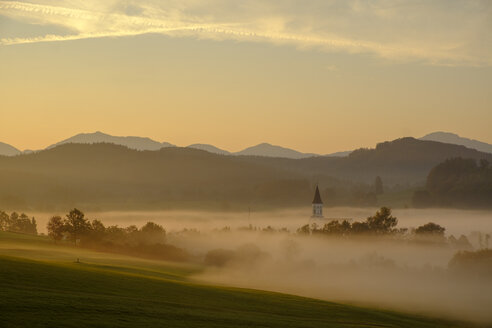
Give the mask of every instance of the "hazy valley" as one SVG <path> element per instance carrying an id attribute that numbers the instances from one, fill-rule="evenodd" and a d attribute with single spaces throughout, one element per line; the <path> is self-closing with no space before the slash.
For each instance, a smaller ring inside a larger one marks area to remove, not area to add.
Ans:
<path id="1" fill-rule="evenodd" d="M 190 0 L 0 0 L 0 328 L 34 327 L 171 328 L 344 328 L 363 327 L 412 328 L 492 328 L 492 83 L 492 0 L 370 0 L 252 0 L 244 1 Z"/>

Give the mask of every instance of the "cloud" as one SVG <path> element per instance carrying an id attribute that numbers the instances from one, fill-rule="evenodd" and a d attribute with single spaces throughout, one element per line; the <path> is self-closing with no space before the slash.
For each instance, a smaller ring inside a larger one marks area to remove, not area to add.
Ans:
<path id="1" fill-rule="evenodd" d="M 133 36 L 150 33 L 156 33 L 174 37 L 195 37 L 216 40 L 230 40 L 293 45 L 300 48 L 318 48 L 324 51 L 357 54 L 367 54 L 395 61 L 415 61 L 438 65 L 492 66 L 492 45 L 488 33 L 492 27 L 492 5 L 487 1 L 455 1 L 447 0 L 431 2 L 387 1 L 370 1 L 306 0 L 302 2 L 291 0 L 250 1 L 244 2 L 217 0 L 117 1 L 39 0 L 35 2 L 0 1 L 0 15 L 29 24 L 56 25 L 69 29 L 72 33 L 62 35 L 54 34 L 19 37 L 0 38 L 0 45 L 62 41 L 93 38 Z M 456 22 L 467 22 L 457 26 Z"/>

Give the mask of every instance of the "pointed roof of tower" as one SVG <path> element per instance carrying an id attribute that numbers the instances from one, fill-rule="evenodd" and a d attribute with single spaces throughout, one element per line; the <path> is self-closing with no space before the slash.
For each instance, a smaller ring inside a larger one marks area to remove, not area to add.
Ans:
<path id="1" fill-rule="evenodd" d="M 318 186 L 317 184 L 316 189 L 313 201 L 312 203 L 315 204 L 323 204 L 323 202 L 322 202 Z"/>

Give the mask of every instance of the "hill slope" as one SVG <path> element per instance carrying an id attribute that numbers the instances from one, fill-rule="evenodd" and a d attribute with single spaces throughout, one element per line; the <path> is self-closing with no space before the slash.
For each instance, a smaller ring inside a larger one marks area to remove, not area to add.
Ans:
<path id="1" fill-rule="evenodd" d="M 227 151 L 216 147 L 212 145 L 206 144 L 193 144 L 186 147 L 196 149 L 203 150 L 211 153 L 223 155 L 230 155 L 230 152 Z"/>
<path id="2" fill-rule="evenodd" d="M 435 132 L 426 135 L 419 140 L 427 140 L 440 142 L 445 143 L 460 145 L 483 152 L 492 153 L 492 145 L 487 143 L 472 139 L 461 137 L 457 134 L 445 132 Z"/>
<path id="3" fill-rule="evenodd" d="M 201 285 L 187 280 L 187 270 L 169 263 L 153 261 L 141 261 L 127 257 L 114 259 L 114 255 L 83 251 L 79 249 L 50 246 L 41 237 L 29 237 L 0 232 L 0 308 L 0 321 L 4 327 L 24 326 L 61 327 L 275 327 L 459 327 L 460 323 L 345 305 L 288 295 L 252 290 Z M 47 261 L 26 259 L 26 255 L 45 257 Z M 76 257 L 81 257 L 81 263 L 73 263 Z M 73 257 L 71 261 L 66 260 L 67 253 Z"/>
<path id="4" fill-rule="evenodd" d="M 352 151 L 338 151 L 340 152 L 336 152 L 324 155 L 324 156 L 331 157 L 345 157 L 349 155 Z"/>
<path id="5" fill-rule="evenodd" d="M 314 175 L 321 176 L 330 176 L 359 182 L 372 183 L 376 176 L 381 176 L 385 184 L 400 184 L 415 183 L 424 184 L 428 173 L 434 166 L 447 159 L 457 157 L 470 158 L 478 160 L 484 158 L 492 162 L 492 154 L 485 153 L 462 146 L 430 141 L 423 141 L 408 137 L 378 144 L 375 149 L 359 149 L 352 152 L 347 157 L 329 157 L 325 156 L 306 158 L 297 160 L 258 158 L 254 159 L 250 158 L 245 158 L 277 167 L 300 172 L 309 172 Z"/>
<path id="6" fill-rule="evenodd" d="M 286 148 L 280 146 L 272 145 L 268 143 L 262 143 L 255 146 L 250 147 L 238 152 L 234 153 L 235 155 L 250 156 L 276 157 L 281 158 L 285 158 L 296 159 L 317 156 L 316 154 L 302 153 L 292 149 Z"/>
<path id="7" fill-rule="evenodd" d="M 0 180 L 5 188 L 0 189 L 0 208 L 32 208 L 49 210 L 59 207 L 63 208 L 79 206 L 89 209 L 139 209 L 188 208 L 192 206 L 228 209 L 236 205 L 243 209 L 253 204 L 257 207 L 302 206 L 311 203 L 314 183 L 320 185 L 323 198 L 329 197 L 328 188 L 339 194 L 342 189 L 346 195 L 357 193 L 361 195 L 371 191 L 375 176 L 381 176 L 385 185 L 414 183 L 424 183 L 431 168 L 449 158 L 457 157 L 492 160 L 492 154 L 482 153 L 462 146 L 405 138 L 379 144 L 376 148 L 356 150 L 346 157 L 315 157 L 300 159 L 277 158 L 250 156 L 224 156 L 189 148 L 168 147 L 157 151 L 137 151 L 113 144 L 68 144 L 31 154 L 12 157 L 0 157 Z M 332 202 L 329 204 L 360 204 L 353 200 L 343 203 Z"/>
<path id="8" fill-rule="evenodd" d="M 94 133 L 82 133 L 61 141 L 55 144 L 48 146 L 47 149 L 53 148 L 63 144 L 72 143 L 88 144 L 101 143 L 112 143 L 118 145 L 122 145 L 127 147 L 131 149 L 140 150 L 158 150 L 165 147 L 171 147 L 175 145 L 165 142 L 161 143 L 153 140 L 149 138 L 130 136 L 123 137 L 119 136 L 115 136 L 109 135 L 98 131 Z"/>
<path id="9" fill-rule="evenodd" d="M 21 153 L 21 151 L 14 147 L 8 144 L 1 142 L 0 143 L 0 155 L 3 156 L 13 156 L 17 155 Z"/>
<path id="10" fill-rule="evenodd" d="M 264 195 L 268 197 L 267 191 L 258 190 L 263 184 L 283 180 L 302 180 L 301 174 L 291 174 L 280 168 L 275 168 L 257 163 L 250 163 L 233 156 L 222 156 L 195 149 L 171 147 L 155 151 L 137 151 L 111 144 L 67 144 L 49 150 L 27 155 L 0 158 L 0 180 L 10 188 L 0 189 L 0 207 L 5 207 L 44 206 L 60 206 L 64 208 L 68 206 L 105 206 L 105 208 L 154 208 L 185 207 L 200 203 L 214 207 L 229 207 L 228 203 L 246 203 L 252 201 L 259 203 L 265 203 Z M 289 197 L 297 197 L 300 192 L 310 193 L 308 184 L 295 183 L 287 190 Z"/>

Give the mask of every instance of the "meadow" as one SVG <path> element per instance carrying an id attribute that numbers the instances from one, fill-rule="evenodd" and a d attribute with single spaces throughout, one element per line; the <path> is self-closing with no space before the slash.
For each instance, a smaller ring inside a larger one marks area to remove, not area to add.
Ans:
<path id="1" fill-rule="evenodd" d="M 155 327 L 330 327 L 454 327 L 473 326 L 472 324 L 413 315 L 341 304 L 279 293 L 212 285 L 197 281 L 193 277 L 203 269 L 200 265 L 180 264 L 147 260 L 119 255 L 96 252 L 63 245 L 55 245 L 44 236 L 30 236 L 0 231 L 0 321 L 3 327 L 50 327 L 54 326 L 69 327 Z"/>

